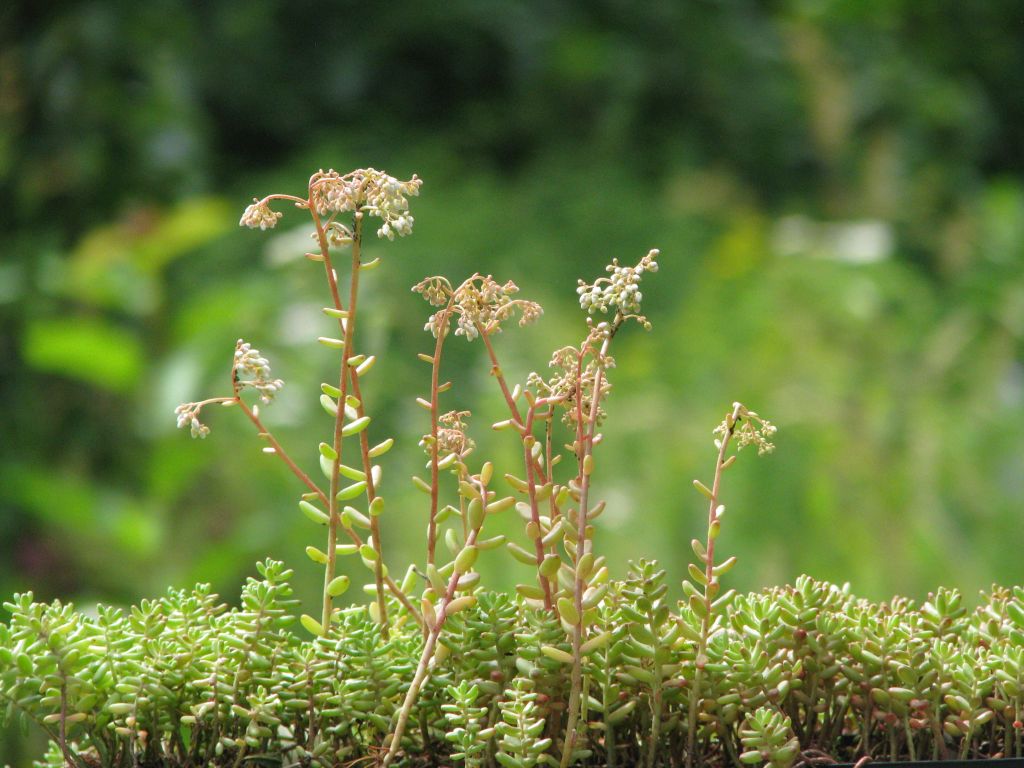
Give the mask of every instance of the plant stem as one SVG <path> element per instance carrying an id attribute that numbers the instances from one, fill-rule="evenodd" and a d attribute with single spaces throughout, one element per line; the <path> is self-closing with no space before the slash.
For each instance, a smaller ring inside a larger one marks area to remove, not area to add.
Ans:
<path id="1" fill-rule="evenodd" d="M 334 453 L 330 477 L 327 561 L 325 569 L 322 618 L 321 624 L 324 635 L 328 633 L 333 613 L 333 599 L 326 588 L 335 577 L 336 563 L 337 530 L 340 523 L 337 495 L 340 489 L 340 465 L 342 460 L 344 420 L 349 381 L 348 370 L 352 349 L 357 313 L 357 304 L 359 281 L 361 234 L 363 215 L 361 211 L 356 211 L 354 215 L 352 247 L 352 258 L 347 317 L 338 319 L 344 333 L 338 388 L 340 392 L 335 420 L 332 446 Z M 316 226 L 318 239 L 324 259 L 325 269 L 336 309 L 342 310 L 337 284 L 337 279 L 332 267 L 324 229 L 312 204 L 310 210 Z"/>
<path id="2" fill-rule="evenodd" d="M 386 604 L 384 594 L 384 565 L 379 520 L 378 516 L 370 514 L 371 533 L 375 550 L 377 554 L 374 571 L 378 606 L 383 635 L 386 641 L 389 634 L 389 625 Z M 368 429 L 363 429 L 358 437 L 363 467 L 367 482 L 366 492 L 367 498 L 371 506 L 377 495 L 372 470 L 372 463 L 369 453 Z M 354 367 L 350 367 L 349 373 L 353 396 L 360 402 L 356 407 L 357 417 L 361 418 L 365 416 L 365 409 L 359 383 L 359 377 Z"/>
<path id="3" fill-rule="evenodd" d="M 536 459 L 532 449 L 536 441 L 533 435 L 533 428 L 538 405 L 546 405 L 552 402 L 544 399 L 531 402 L 528 407 L 525 424 L 499 364 L 488 329 L 477 323 L 477 330 L 485 345 L 491 364 L 491 375 L 496 378 L 510 412 L 511 418 L 522 442 L 525 468 L 527 475 L 528 494 L 531 511 L 531 520 L 540 531 L 539 507 L 536 496 L 538 475 L 542 485 L 551 479 L 550 468 Z M 534 541 L 538 579 L 544 592 L 544 605 L 547 610 L 552 610 L 554 606 L 549 582 L 540 571 L 545 554 L 540 535 Z M 546 458 L 550 458 L 550 442 L 548 442 Z"/>
<path id="4" fill-rule="evenodd" d="M 488 353 L 491 363 L 491 375 L 495 377 L 498 382 L 513 419 L 518 428 L 522 429 L 523 423 L 519 410 L 514 400 L 496 356 L 495 351 L 491 342 L 487 329 L 483 328 L 478 324 L 477 326 L 480 337 L 483 341 Z"/>
<path id="5" fill-rule="evenodd" d="M 390 743 L 381 768 L 386 768 L 397 756 L 408 720 L 419 693 L 429 674 L 430 663 L 433 658 L 437 642 L 447 618 L 446 608 L 452 601 L 462 574 L 455 569 L 447 585 L 445 593 L 440 601 L 433 626 L 429 626 L 423 650 L 421 654 L 413 680 L 408 690 L 391 737 Z M 474 546 L 487 514 L 487 487 L 478 481 L 481 502 L 484 506 L 480 524 L 471 528 L 465 547 Z"/>
<path id="6" fill-rule="evenodd" d="M 326 505 L 330 505 L 328 497 L 316 484 L 290 457 L 282 446 L 262 422 L 258 416 L 241 398 L 236 392 L 234 398 L 214 398 L 210 402 L 235 402 L 259 431 L 260 437 L 266 440 L 274 450 L 275 454 L 280 457 L 298 479 Z M 412 604 L 404 593 L 390 576 L 383 576 L 384 584 L 406 609 L 418 624 L 422 624 L 422 618 L 419 612 Z M 344 529 L 351 540 L 358 547 L 364 543 L 361 537 L 354 531 L 350 529 Z"/>
<path id="7" fill-rule="evenodd" d="M 448 331 L 448 324 L 453 307 L 455 294 L 453 293 L 437 325 L 438 330 L 432 362 L 430 411 L 431 421 L 431 444 L 430 448 L 431 464 L 431 479 L 430 484 L 431 494 L 428 527 L 427 554 L 427 565 L 434 565 L 437 536 L 437 526 L 436 519 L 439 502 L 439 448 L 438 444 L 439 422 L 439 386 L 440 366 L 443 347 Z"/>
<path id="8" fill-rule="evenodd" d="M 537 571 L 537 576 L 544 593 L 544 605 L 546 610 L 552 610 L 553 604 L 550 583 L 540 570 L 545 557 L 545 553 L 541 533 L 539 511 L 537 497 L 537 487 L 532 448 L 536 444 L 532 433 L 537 405 L 546 401 L 538 400 L 530 404 L 527 413 L 525 428 L 522 441 L 527 479 L 529 500 L 531 513 L 531 520 L 537 529 L 534 541 Z"/>
<path id="9" fill-rule="evenodd" d="M 573 627 L 572 640 L 573 663 L 567 725 L 560 767 L 565 768 L 570 764 L 577 736 L 577 724 L 582 678 L 582 659 L 581 654 L 584 614 L 582 602 L 583 590 L 583 577 L 579 567 L 581 558 L 589 551 L 586 533 L 590 479 L 587 459 L 592 456 L 594 432 L 599 410 L 603 375 L 603 361 L 608 351 L 611 340 L 621 321 L 621 316 L 617 315 L 602 343 L 597 359 L 591 393 L 591 407 L 585 424 L 583 420 L 583 360 L 586 348 L 581 350 L 577 363 L 577 391 L 576 395 L 579 502 L 577 512 L 577 540 L 574 556 L 574 606 L 577 613 L 577 621 Z"/>
<path id="10" fill-rule="evenodd" d="M 477 322 L 476 326 L 479 336 L 483 339 L 491 365 L 491 375 L 497 380 L 510 413 L 511 418 L 522 439 L 526 439 L 530 434 L 529 430 L 525 427 L 522 417 L 497 358 L 490 336 L 491 331 Z M 543 465 L 530 454 L 527 460 L 541 476 L 542 482 L 549 480 L 550 476 L 545 470 Z"/>
<path id="11" fill-rule="evenodd" d="M 273 448 L 275 453 L 289 468 L 296 477 L 326 505 L 328 501 L 328 497 L 316 484 L 290 457 L 281 445 L 261 421 L 257 415 L 237 394 L 234 399 L 244 413 L 259 431 L 259 436 L 268 442 L 269 446 Z"/>
<path id="12" fill-rule="evenodd" d="M 657 753 L 662 718 L 663 700 L 662 671 L 657 659 L 657 652 L 658 648 L 656 645 L 655 650 L 652 690 L 652 718 L 650 740 L 648 747 L 647 768 L 655 768 L 655 760 Z M 648 619 L 652 628 L 655 626 L 653 610 L 648 613 Z"/>
<path id="13" fill-rule="evenodd" d="M 696 726 L 701 681 L 706 660 L 706 652 L 712 620 L 712 606 L 715 594 L 712 585 L 714 581 L 714 552 L 716 535 L 712 535 L 712 529 L 718 521 L 718 512 L 721 480 L 726 461 L 726 452 L 738 422 L 741 406 L 737 402 L 726 419 L 727 428 L 720 441 L 709 505 L 705 561 L 704 612 L 695 663 L 696 670 L 689 697 L 686 767 L 692 768 Z"/>
<path id="14" fill-rule="evenodd" d="M 68 760 L 69 753 L 67 745 L 67 725 L 66 721 L 67 715 L 67 684 L 66 679 L 61 683 L 60 696 L 60 712 L 59 735 L 59 747 L 66 760 Z M 69 760 L 69 768 L 74 763 Z"/>

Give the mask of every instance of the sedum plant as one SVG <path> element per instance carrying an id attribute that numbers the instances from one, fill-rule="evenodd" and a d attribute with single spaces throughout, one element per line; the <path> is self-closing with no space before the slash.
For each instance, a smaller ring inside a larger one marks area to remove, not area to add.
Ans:
<path id="1" fill-rule="evenodd" d="M 540 320 L 541 306 L 519 296 L 516 284 L 476 273 L 459 282 L 435 275 L 412 287 L 430 306 L 422 424 L 411 437 L 379 435 L 366 397 L 375 357 L 361 346 L 360 286 L 382 262 L 363 240 L 368 226 L 384 241 L 411 234 L 414 221 L 409 206 L 422 184 L 369 170 L 315 172 L 301 195 L 270 194 L 247 207 L 240 224 L 262 230 L 274 228 L 288 207 L 310 217 L 313 248 L 305 255 L 324 272 L 325 327 L 319 341 L 336 362 L 337 376 L 319 385 L 325 428 L 310 471 L 277 439 L 262 413 L 283 386 L 260 350 L 240 339 L 234 348 L 225 393 L 179 406 L 177 424 L 203 439 L 211 406 L 238 410 L 299 485 L 298 511 L 320 534 L 305 552 L 324 577 L 319 611 L 297 616 L 288 567 L 271 559 L 260 564 L 232 609 L 203 585 L 124 609 L 102 606 L 88 614 L 21 594 L 4 604 L 10 618 L 0 625 L 0 705 L 6 719 L 42 729 L 52 744 L 39 765 L 104 766 L 382 765 L 528 768 L 532 766 L 789 766 L 835 760 L 1024 756 L 1024 589 L 994 588 L 971 610 L 955 590 L 939 590 L 920 606 L 902 598 L 879 604 L 857 599 L 849 590 L 802 576 L 795 584 L 741 596 L 720 586 L 737 561 L 720 553 L 727 473 L 744 447 L 771 452 L 775 426 L 738 402 L 713 431 L 715 463 L 711 483 L 693 482 L 707 504 L 706 536 L 690 544 L 695 558 L 677 602 L 656 562 L 630 563 L 624 577 L 598 552 L 599 460 L 614 369 L 613 340 L 632 322 L 651 329 L 642 311 L 642 280 L 659 269 L 656 249 L 629 266 L 613 260 L 602 277 L 576 286 L 585 319 L 579 339 L 554 350 L 546 373 L 510 383 L 500 362 L 502 330 Z M 445 350 L 453 336 L 478 344 L 506 414 L 491 426 L 515 445 L 516 463 L 503 468 L 477 455 L 470 413 L 459 407 L 456 386 L 444 376 Z M 425 469 L 411 481 L 424 495 L 413 509 L 386 508 L 381 457 L 401 438 L 419 441 Z M 384 523 L 395 518 L 425 527 L 423 558 L 392 577 Z M 503 550 L 522 576 L 513 595 L 487 590 L 475 565 L 485 550 Z M 366 570 L 367 605 L 338 606 L 350 582 L 337 568 L 338 557 L 356 557 Z M 523 533 L 508 540 L 489 531 L 491 515 L 517 514 Z"/>

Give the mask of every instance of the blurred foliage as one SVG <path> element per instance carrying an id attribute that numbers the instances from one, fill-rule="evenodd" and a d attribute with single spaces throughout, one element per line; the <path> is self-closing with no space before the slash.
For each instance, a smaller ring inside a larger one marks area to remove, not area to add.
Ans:
<path id="1" fill-rule="evenodd" d="M 645 293 L 654 332 L 621 339 L 598 495 L 609 500 L 596 543 L 621 570 L 628 558 L 659 557 L 678 585 L 687 541 L 704 525 L 702 505 L 688 485 L 714 467 L 710 430 L 735 398 L 748 403 L 780 426 L 775 457 L 739 468 L 725 492 L 739 587 L 754 588 L 809 572 L 876 598 L 948 584 L 967 589 L 1020 580 L 1020 502 L 1024 489 L 1024 132 L 1024 44 L 1019 3 L 889 0 L 626 2 L 274 3 L 101 0 L 66 4 L 8 4 L 0 12 L 0 400 L 0 595 L 32 587 L 38 596 L 126 601 L 203 580 L 230 595 L 263 555 L 301 565 L 306 534 L 294 507 L 299 489 L 232 412 L 219 413 L 210 439 L 196 444 L 174 429 L 173 407 L 227 382 L 234 340 L 243 335 L 266 352 L 289 385 L 268 417 L 292 452 L 313 466 L 322 431 L 315 394 L 333 359 L 314 344 L 323 327 L 319 273 L 302 260 L 304 229 L 263 237 L 234 227 L 246 203 L 322 166 L 380 168 L 425 179 L 415 236 L 389 250 L 384 267 L 368 278 L 361 348 L 381 356 L 372 411 L 391 414 L 382 431 L 405 437 L 388 458 L 389 502 L 409 524 L 383 531 L 393 568 L 422 557 L 421 496 L 395 488 L 423 459 L 416 443 L 427 422 L 412 400 L 428 386 L 414 353 L 429 349 L 425 306 L 407 289 L 427 273 L 461 279 L 475 270 L 512 280 L 547 309 L 541 323 L 497 340 L 511 379 L 545 365 L 551 347 L 573 342 L 583 326 L 572 289 L 615 255 L 627 261 L 661 247 L 663 271 Z M 450 366 L 484 454 L 514 466 L 516 441 L 487 429 L 502 411 L 479 348 L 453 343 Z M 492 587 L 518 579 L 495 554 L 480 561 Z M 295 594 L 312 604 L 317 570 L 301 566 Z"/>

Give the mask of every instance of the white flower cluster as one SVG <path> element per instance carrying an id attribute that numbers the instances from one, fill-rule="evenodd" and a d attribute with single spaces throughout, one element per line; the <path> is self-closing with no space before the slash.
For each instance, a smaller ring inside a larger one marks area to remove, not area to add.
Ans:
<path id="1" fill-rule="evenodd" d="M 600 278 L 590 285 L 580 279 L 577 290 L 581 308 L 591 314 L 595 312 L 607 313 L 611 309 L 624 316 L 639 316 L 643 296 L 638 287 L 644 272 L 657 272 L 658 268 L 657 258 L 659 251 L 655 249 L 650 251 L 638 264 L 632 267 L 621 267 L 616 258 L 606 269 L 610 274 L 610 278 Z"/>
<path id="2" fill-rule="evenodd" d="M 771 440 L 777 431 L 776 427 L 767 420 L 762 418 L 755 412 L 748 409 L 737 402 L 734 406 L 737 413 L 737 419 L 730 425 L 731 415 L 716 427 L 713 433 L 716 437 L 716 447 L 720 446 L 720 441 L 732 430 L 733 434 L 737 441 L 737 450 L 752 445 L 756 446 L 760 456 L 773 451 L 775 447 Z"/>
<path id="3" fill-rule="evenodd" d="M 359 210 L 381 219 L 383 223 L 377 231 L 379 237 L 394 240 L 395 236 L 405 236 L 411 234 L 414 222 L 413 216 L 409 213 L 407 196 L 418 196 L 422 181 L 415 175 L 408 181 L 401 181 L 381 171 L 371 168 L 342 175 L 332 169 L 315 174 L 311 183 L 311 202 L 319 215 Z"/>
<path id="4" fill-rule="evenodd" d="M 249 387 L 257 391 L 261 400 L 265 403 L 270 403 L 275 395 L 285 385 L 282 380 L 272 378 L 269 362 L 262 355 L 259 351 L 240 338 L 236 345 L 233 366 L 233 376 L 239 388 Z M 250 378 L 240 378 L 244 375 Z"/>
<path id="5" fill-rule="evenodd" d="M 177 418 L 177 428 L 181 429 L 189 425 L 192 438 L 204 438 L 208 435 L 210 431 L 209 427 L 201 423 L 198 418 L 201 410 L 201 405 L 197 403 L 185 403 L 180 405 L 174 410 Z"/>
<path id="6" fill-rule="evenodd" d="M 275 227 L 278 221 L 284 214 L 272 211 L 267 203 L 254 197 L 254 202 L 246 208 L 240 220 L 240 226 L 245 226 L 254 229 L 258 228 L 264 230 Z"/>

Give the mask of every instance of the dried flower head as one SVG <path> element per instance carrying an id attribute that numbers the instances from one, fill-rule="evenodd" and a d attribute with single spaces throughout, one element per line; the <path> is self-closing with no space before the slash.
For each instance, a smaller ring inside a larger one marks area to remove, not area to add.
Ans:
<path id="1" fill-rule="evenodd" d="M 716 447 L 720 446 L 720 441 L 731 431 L 736 440 L 737 450 L 752 445 L 756 446 L 760 456 L 773 451 L 775 447 L 771 440 L 778 429 L 767 420 L 762 418 L 755 412 L 748 409 L 740 403 L 734 403 L 735 421 L 732 421 L 732 413 L 714 429 Z"/>
<path id="2" fill-rule="evenodd" d="M 441 425 L 437 433 L 437 451 L 439 456 L 454 454 L 462 458 L 468 456 L 475 448 L 475 443 L 466 433 L 465 419 L 472 415 L 469 410 L 450 411 L 439 416 L 437 422 Z M 433 438 L 429 435 L 424 435 L 419 444 L 429 456 L 433 455 L 431 448 Z"/>
<path id="3" fill-rule="evenodd" d="M 544 312 L 537 302 L 511 298 L 520 290 L 511 280 L 501 285 L 490 276 L 475 275 L 453 290 L 444 278 L 428 278 L 413 287 L 414 291 L 421 293 L 428 302 L 435 306 L 446 306 L 446 310 L 431 315 L 424 328 L 437 337 L 442 331 L 446 333 L 452 316 L 456 318 L 455 335 L 460 335 L 471 341 L 481 333 L 488 335 L 500 332 L 501 323 L 518 313 L 520 327 L 536 320 Z"/>
<path id="4" fill-rule="evenodd" d="M 533 372 L 527 378 L 527 384 L 537 395 L 555 401 L 564 411 L 562 420 L 565 425 L 573 428 L 578 418 L 577 400 L 582 389 L 582 412 L 587 420 L 593 403 L 593 390 L 598 368 L 606 369 L 615 367 L 614 358 L 606 354 L 599 361 L 588 340 L 581 349 L 570 346 L 559 349 L 554 352 L 548 366 L 555 372 L 546 381 L 540 374 Z M 600 401 L 610 393 L 612 387 L 606 377 L 601 377 Z M 599 402 L 595 421 L 599 426 L 607 416 Z M 581 365 L 580 359 L 589 355 L 590 359 Z"/>
<path id="5" fill-rule="evenodd" d="M 453 291 L 450 283 L 446 278 L 439 276 L 435 276 L 426 278 L 412 287 L 412 291 L 420 293 L 427 302 L 433 306 L 440 307 L 444 306 L 448 303 Z"/>
<path id="6" fill-rule="evenodd" d="M 255 390 L 264 403 L 270 403 L 275 395 L 285 385 L 282 380 L 272 378 L 269 362 L 262 355 L 259 351 L 240 338 L 236 344 L 232 373 L 232 377 L 238 390 L 248 387 Z"/>
<path id="7" fill-rule="evenodd" d="M 466 433 L 465 419 L 471 415 L 469 410 L 451 411 L 438 417 L 438 421 L 443 427 L 438 430 L 438 446 L 440 452 L 449 453 L 454 453 L 461 457 L 468 455 L 475 447 L 475 443 Z"/>
<path id="8" fill-rule="evenodd" d="M 264 230 L 275 227 L 278 221 L 284 214 L 272 211 L 267 202 L 254 198 L 254 202 L 246 208 L 239 222 L 240 226 L 245 226 L 252 229 L 258 228 Z"/>
<path id="9" fill-rule="evenodd" d="M 611 311 L 625 318 L 630 317 L 635 318 L 648 328 L 649 324 L 640 314 L 643 295 L 638 287 L 645 272 L 657 273 L 658 267 L 657 258 L 659 254 L 658 249 L 652 249 L 635 266 L 629 267 L 620 266 L 616 258 L 605 269 L 611 276 L 599 278 L 591 284 L 579 280 L 577 291 L 581 308 L 591 314 L 596 312 L 607 313 Z"/>

